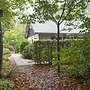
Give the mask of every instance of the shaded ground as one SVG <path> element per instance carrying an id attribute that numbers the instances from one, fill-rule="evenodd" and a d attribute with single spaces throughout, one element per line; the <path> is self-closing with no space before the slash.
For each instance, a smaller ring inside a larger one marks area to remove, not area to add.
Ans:
<path id="1" fill-rule="evenodd" d="M 18 66 L 16 67 L 16 65 L 14 62 L 10 62 L 10 64 L 13 68 L 17 67 L 16 68 L 16 73 L 14 73 L 14 75 L 9 78 L 12 79 L 14 81 L 15 85 L 14 89 L 12 90 L 90 90 L 90 83 L 87 82 L 82 79 L 78 79 L 70 78 L 66 73 L 62 73 L 62 71 L 59 76 L 58 74 L 53 66 L 49 65 L 28 65 Z"/>
<path id="2" fill-rule="evenodd" d="M 12 75 L 10 79 L 11 79 L 15 82 L 15 86 L 13 90 L 90 90 L 90 83 L 87 82 L 81 79 L 77 79 L 71 78 L 67 75 L 64 73 L 60 73 L 60 78 L 59 78 L 57 73 L 55 69 L 50 65 L 33 65 L 35 66 L 30 67 L 32 66 L 21 66 L 17 67 L 17 71 L 13 76 Z M 13 65 L 14 67 L 14 64 Z"/>
<path id="3" fill-rule="evenodd" d="M 60 90 L 59 88 L 60 84 L 59 80 L 60 81 L 57 73 L 55 69 L 50 65 L 35 65 L 29 68 L 28 67 L 30 66 L 21 66 L 17 67 L 17 72 L 10 78 L 14 81 L 15 85 L 15 86 L 13 90 Z"/>
<path id="4" fill-rule="evenodd" d="M 84 79 L 79 79 L 71 78 L 65 73 L 60 73 L 60 90 L 90 90 L 90 83 L 89 82 L 82 80 Z"/>

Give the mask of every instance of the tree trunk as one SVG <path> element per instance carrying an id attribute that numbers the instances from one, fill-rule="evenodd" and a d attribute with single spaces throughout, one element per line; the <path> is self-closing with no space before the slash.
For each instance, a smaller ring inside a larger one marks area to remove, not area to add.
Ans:
<path id="1" fill-rule="evenodd" d="M 3 43 L 2 32 L 1 23 L 1 19 L 0 21 L 0 78 L 3 76 L 1 74 L 2 68 L 3 56 Z"/>
<path id="2" fill-rule="evenodd" d="M 57 53 L 58 57 L 58 61 L 60 62 L 60 48 L 59 37 L 60 32 L 59 31 L 60 27 L 59 29 L 59 23 L 57 23 L 57 51 L 58 55 Z M 58 65 L 58 71 L 60 74 L 60 63 Z"/>

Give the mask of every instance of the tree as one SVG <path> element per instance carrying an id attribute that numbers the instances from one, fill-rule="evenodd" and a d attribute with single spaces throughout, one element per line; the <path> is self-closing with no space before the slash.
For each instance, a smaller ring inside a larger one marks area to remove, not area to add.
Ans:
<path id="1" fill-rule="evenodd" d="M 2 33 L 1 22 L 1 18 L 0 20 L 0 38 L 1 36 L 0 43 L 0 62 L 1 60 L 0 65 L 0 72 L 2 69 L 2 53 L 3 55 L 2 51 L 3 53 L 3 48 L 2 37 Z M 0 12 L 0 16 L 2 16 L 3 11 L 1 9 Z"/>
<path id="2" fill-rule="evenodd" d="M 79 20 L 82 20 L 83 17 L 85 20 L 85 10 L 88 4 L 89 0 L 37 0 L 34 4 L 34 11 L 33 15 L 28 15 L 28 21 L 34 22 L 37 21 L 39 22 L 43 22 L 47 20 L 51 20 L 56 23 L 57 27 L 57 48 L 58 58 L 58 62 L 60 61 L 60 57 L 59 50 L 60 52 L 59 42 L 60 26 L 63 21 Z M 60 72 L 60 64 L 58 64 L 58 72 Z"/>
<path id="3" fill-rule="evenodd" d="M 14 26 L 15 27 L 11 29 L 13 30 L 7 31 L 5 31 L 3 39 L 4 45 L 3 44 L 4 48 L 8 48 L 12 47 L 16 53 L 17 51 L 18 53 L 17 49 L 18 51 L 18 45 L 24 38 L 25 40 L 25 25 L 20 25 L 22 24 L 18 25 Z"/>
<path id="4" fill-rule="evenodd" d="M 0 33 L 0 78 L 2 75 L 1 75 L 1 71 L 2 71 L 2 63 L 3 61 L 2 61 L 3 56 L 2 55 L 3 55 L 3 38 L 2 35 L 4 30 L 8 30 L 9 27 L 8 26 L 10 25 L 11 23 L 10 23 L 10 20 L 16 15 L 18 15 L 15 12 L 16 9 L 20 9 L 20 10 L 23 10 L 24 7 L 24 5 L 27 1 L 31 2 L 32 0 L 0 0 L 0 9 L 2 11 L 3 10 L 3 17 L 2 18 L 0 17 L 0 19 L 2 19 L 2 25 L 3 25 L 3 28 L 2 28 L 3 30 L 0 30 L 1 33 Z M 1 23 L 0 23 L 0 27 L 1 27 Z M 8 27 L 8 28 L 7 27 Z"/>

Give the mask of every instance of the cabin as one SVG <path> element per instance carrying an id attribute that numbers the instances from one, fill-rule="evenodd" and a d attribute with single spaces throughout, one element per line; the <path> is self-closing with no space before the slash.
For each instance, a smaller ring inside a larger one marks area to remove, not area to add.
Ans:
<path id="1" fill-rule="evenodd" d="M 42 23 L 37 22 L 33 24 L 28 24 L 26 27 L 26 33 L 25 37 L 28 38 L 28 39 L 30 42 L 31 43 L 35 42 L 33 41 L 42 40 L 46 40 L 57 39 L 57 26 L 55 22 L 51 21 L 44 21 L 46 22 Z M 81 29 L 79 29 L 77 25 L 79 24 L 72 26 L 66 26 L 65 23 L 65 22 L 61 24 L 60 27 L 60 40 L 69 39 L 69 38 L 76 39 L 78 35 L 79 38 L 82 38 L 82 33 L 80 33 Z"/>

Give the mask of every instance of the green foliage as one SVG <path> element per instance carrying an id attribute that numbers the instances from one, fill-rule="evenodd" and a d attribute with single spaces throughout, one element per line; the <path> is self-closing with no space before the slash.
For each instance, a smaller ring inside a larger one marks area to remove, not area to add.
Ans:
<path id="1" fill-rule="evenodd" d="M 25 28 L 24 25 L 16 25 L 12 30 L 8 31 L 7 30 L 4 34 L 4 39 L 3 37 L 4 41 L 4 47 L 8 48 L 9 49 L 11 50 L 9 51 L 13 51 L 18 52 L 18 46 L 20 42 L 24 39 Z"/>
<path id="2" fill-rule="evenodd" d="M 22 41 L 21 41 L 19 45 L 19 49 L 20 53 L 22 53 L 26 45 L 27 46 L 29 44 L 30 44 L 28 40 L 26 39 Z"/>
<path id="3" fill-rule="evenodd" d="M 47 62 L 51 63 L 52 61 L 52 49 L 53 45 L 51 41 L 35 41 L 33 44 L 33 50 L 32 48 L 33 52 L 33 56 L 32 54 L 33 58 L 33 61 L 34 59 L 36 63 L 37 62 L 39 64 Z"/>
<path id="4" fill-rule="evenodd" d="M 4 48 L 3 50 L 3 54 L 10 54 L 11 52 L 8 48 Z"/>
<path id="5" fill-rule="evenodd" d="M 67 48 L 66 52 L 67 51 L 66 53 L 64 52 L 65 55 L 64 56 L 62 55 L 64 58 L 65 56 L 64 62 L 68 60 L 70 66 L 69 67 L 67 70 L 67 72 L 68 72 L 70 76 L 79 77 L 83 77 L 86 72 L 86 68 L 84 64 L 85 60 L 81 47 L 80 43 L 83 41 L 76 41 L 72 42 L 71 46 Z"/>
<path id="6" fill-rule="evenodd" d="M 77 40 L 70 43 L 72 44 L 68 47 L 62 48 L 60 54 L 61 52 L 61 58 L 60 63 L 64 64 L 68 64 L 69 65 L 66 71 L 67 71 L 69 75 L 77 78 L 81 78 L 90 79 L 89 75 L 90 73 L 90 60 L 89 62 L 90 58 L 90 34 L 88 33 L 86 33 L 83 39 L 84 40 Z"/>
<path id="7" fill-rule="evenodd" d="M 27 19 L 27 23 L 29 20 L 29 23 L 34 23 L 35 21 L 42 22 L 47 20 L 51 20 L 57 23 L 59 23 L 59 25 L 65 20 L 71 21 L 72 20 L 79 20 L 77 19 L 85 20 L 86 16 L 85 18 L 85 11 L 89 1 L 85 0 L 84 1 L 80 0 L 79 1 L 73 0 L 62 0 L 64 1 L 56 0 L 37 0 L 36 3 L 33 4 L 34 8 L 34 13 L 31 15 L 28 16 L 30 17 L 28 21 Z M 27 16 L 23 15 L 25 16 L 21 18 L 24 18 L 24 22 Z"/>
<path id="8" fill-rule="evenodd" d="M 27 1 L 28 2 L 32 3 L 32 0 L 23 0 L 19 1 L 15 0 L 0 0 L 0 10 L 3 10 L 3 15 L 2 20 L 3 24 L 2 22 L 4 29 L 3 27 L 3 31 L 5 31 L 9 30 L 12 25 L 11 19 L 14 17 L 15 18 L 14 16 L 16 16 L 20 13 L 21 15 L 20 10 L 22 10 L 22 12 L 23 12 L 25 8 L 24 7 Z M 0 18 L 1 20 L 1 16 Z M 30 8 L 30 7 L 29 6 L 29 8 Z M 18 10 L 19 10 L 19 11 L 18 12 Z M 16 13 L 16 11 L 17 11 L 17 12 Z M 13 19 L 13 21 L 14 21 L 14 20 Z"/>
<path id="9" fill-rule="evenodd" d="M 89 74 L 90 76 L 90 60 L 89 62 L 90 58 L 90 33 L 86 33 L 83 38 L 83 39 L 68 41 L 60 41 L 60 61 L 57 60 L 57 54 L 56 41 L 37 41 L 33 43 L 33 49 L 32 47 L 33 53 L 33 60 L 35 60 L 35 62 L 39 64 L 47 62 L 50 62 L 50 64 L 53 60 L 53 64 L 56 65 L 61 64 L 62 71 L 63 69 L 63 71 L 67 71 L 67 73 L 71 76 L 78 78 L 81 78 L 90 79 Z M 66 67 L 62 68 L 64 66 Z"/>
<path id="10" fill-rule="evenodd" d="M 8 49 L 13 52 L 15 52 L 14 48 L 11 44 L 9 47 L 8 45 Z"/>
<path id="11" fill-rule="evenodd" d="M 13 81 L 11 81 L 7 79 L 0 79 L 0 90 L 12 90 L 14 86 L 14 85 Z"/>
<path id="12" fill-rule="evenodd" d="M 6 54 L 4 55 L 3 56 L 3 60 L 5 61 L 9 61 L 8 57 L 12 56 L 10 55 L 12 54 Z"/>
<path id="13" fill-rule="evenodd" d="M 31 45 L 29 44 L 25 46 L 22 52 L 23 58 L 28 59 L 32 59 L 32 52 Z"/>
<path id="14" fill-rule="evenodd" d="M 32 57 L 32 51 L 31 46 L 29 41 L 25 39 L 26 40 L 21 41 L 20 45 L 19 46 L 19 50 L 23 57 L 23 58 L 27 59 L 31 59 Z"/>
<path id="15" fill-rule="evenodd" d="M 14 86 L 14 82 L 6 78 L 9 77 L 14 73 L 14 72 L 13 68 L 11 68 L 8 61 L 9 61 L 8 58 L 9 54 L 3 56 L 3 61 L 2 74 L 5 78 L 1 78 L 0 81 L 0 90 L 12 90 Z"/>
<path id="16" fill-rule="evenodd" d="M 4 58 L 4 60 L 2 70 L 2 74 L 7 77 L 12 75 L 14 72 L 14 68 L 11 68 L 8 62 L 8 59 Z"/>
<path id="17" fill-rule="evenodd" d="M 90 32 L 86 32 L 88 33 L 85 33 L 82 43 L 82 48 L 85 59 L 86 61 L 87 59 L 87 63 L 89 63 L 90 57 Z"/>
<path id="18" fill-rule="evenodd" d="M 35 60 L 35 62 L 39 64 L 42 63 L 49 62 L 47 63 L 52 63 L 52 59 L 53 60 L 55 64 L 57 61 L 57 49 L 56 45 L 57 45 L 56 41 L 52 41 L 48 40 L 47 41 L 43 40 L 45 41 L 35 41 L 33 44 L 33 49 L 32 47 L 33 53 L 32 57 L 33 55 L 33 60 Z M 68 41 L 60 41 L 60 45 L 63 47 L 66 45 L 68 45 Z"/>

